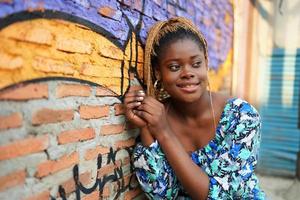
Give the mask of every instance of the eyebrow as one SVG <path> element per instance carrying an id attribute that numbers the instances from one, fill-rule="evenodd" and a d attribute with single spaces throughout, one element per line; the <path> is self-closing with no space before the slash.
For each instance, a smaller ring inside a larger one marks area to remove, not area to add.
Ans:
<path id="1" fill-rule="evenodd" d="M 177 61 L 181 59 L 178 58 L 174 58 L 166 60 L 163 62 L 166 63 L 172 61 Z M 189 58 L 193 59 L 198 58 L 196 57 L 202 58 L 202 56 L 197 54 L 197 55 L 192 56 Z"/>

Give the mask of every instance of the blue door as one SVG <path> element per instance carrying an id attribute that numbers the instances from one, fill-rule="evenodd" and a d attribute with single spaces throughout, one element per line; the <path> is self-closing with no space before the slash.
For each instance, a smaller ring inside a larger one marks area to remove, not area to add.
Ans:
<path id="1" fill-rule="evenodd" d="M 264 78 L 265 82 L 261 85 L 264 95 L 266 95 L 266 100 L 259 109 L 262 119 L 262 140 L 259 159 L 258 171 L 269 174 L 276 175 L 296 176 L 297 157 L 300 147 L 299 111 L 300 69 L 300 49 L 291 53 L 286 52 L 285 49 L 274 49 L 272 55 L 267 59 L 268 66 L 264 74 Z"/>

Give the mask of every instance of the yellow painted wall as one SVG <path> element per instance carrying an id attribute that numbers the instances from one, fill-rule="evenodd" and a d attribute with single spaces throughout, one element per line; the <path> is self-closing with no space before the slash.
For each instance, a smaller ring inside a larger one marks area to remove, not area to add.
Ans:
<path id="1" fill-rule="evenodd" d="M 135 61 L 135 45 L 132 45 L 132 59 L 130 64 L 130 46 L 127 46 L 124 52 L 105 37 L 92 31 L 88 28 L 81 25 L 61 20 L 37 19 L 33 20 L 15 23 L 5 28 L 0 31 L 0 89 L 20 82 L 41 78 L 58 77 L 74 78 L 93 82 L 101 85 L 107 87 L 119 95 L 121 94 L 121 78 L 124 82 L 123 91 L 125 91 L 129 83 L 128 71 L 129 65 L 133 66 Z M 138 47 L 138 71 L 142 72 L 143 52 L 140 44 Z M 124 77 L 122 77 L 121 68 L 124 59 Z M 137 42 L 133 34 L 134 42 Z"/>

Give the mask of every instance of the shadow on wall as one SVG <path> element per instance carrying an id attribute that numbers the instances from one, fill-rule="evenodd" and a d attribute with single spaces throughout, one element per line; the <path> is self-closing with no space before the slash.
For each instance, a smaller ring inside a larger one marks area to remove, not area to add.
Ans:
<path id="1" fill-rule="evenodd" d="M 299 127 L 300 119 L 300 110 L 299 106 L 300 96 L 299 92 L 300 88 L 300 49 L 294 52 L 288 52 L 284 49 L 274 49 L 272 54 L 268 59 L 268 66 L 265 75 L 266 84 L 263 87 L 264 94 L 267 95 L 267 100 L 266 104 L 260 107 L 260 111 L 262 119 L 262 139 L 259 163 L 258 170 L 262 173 L 274 175 L 289 176 L 295 177 L 297 168 L 297 154 L 300 150 L 300 131 Z"/>

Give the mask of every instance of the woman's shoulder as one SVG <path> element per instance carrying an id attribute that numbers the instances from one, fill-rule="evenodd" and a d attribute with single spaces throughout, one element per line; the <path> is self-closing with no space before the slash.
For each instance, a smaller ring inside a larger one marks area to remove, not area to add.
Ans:
<path id="1" fill-rule="evenodd" d="M 242 114 L 257 115 L 258 115 L 258 112 L 256 108 L 251 104 L 247 101 L 243 99 L 236 97 L 233 97 L 229 98 L 227 102 L 228 102 L 230 109 L 234 109 L 233 110 Z"/>
<path id="2" fill-rule="evenodd" d="M 225 100 L 223 99 L 225 102 L 223 108 L 223 113 L 222 113 L 220 122 L 224 125 L 226 124 L 226 128 L 228 126 L 233 126 L 238 123 L 245 122 L 250 122 L 248 123 L 255 121 L 258 123 L 260 122 L 260 116 L 258 112 L 254 106 L 253 106 L 247 101 L 241 98 L 229 96 L 225 96 Z"/>
<path id="3" fill-rule="evenodd" d="M 213 101 L 215 101 L 215 104 L 217 107 L 224 108 L 224 110 L 232 110 L 240 112 L 250 112 L 257 113 L 257 112 L 256 108 L 247 101 L 241 98 L 220 93 L 216 92 L 217 93 L 212 93 Z"/>

